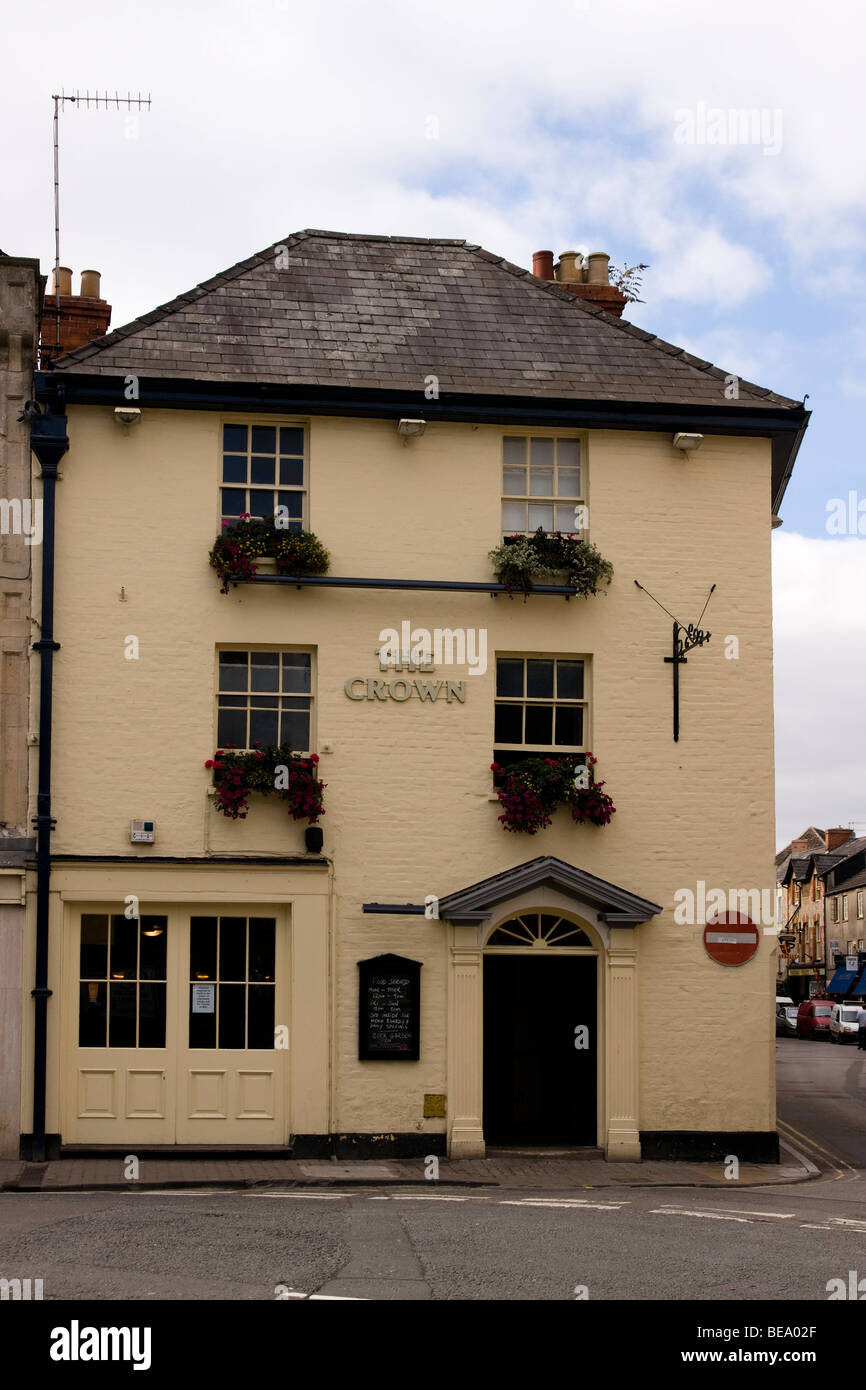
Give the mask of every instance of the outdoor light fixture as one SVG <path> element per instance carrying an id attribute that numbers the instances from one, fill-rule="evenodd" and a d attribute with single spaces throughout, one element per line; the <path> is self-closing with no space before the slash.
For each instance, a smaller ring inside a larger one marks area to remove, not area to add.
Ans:
<path id="1" fill-rule="evenodd" d="M 702 434 L 678 432 L 674 434 L 672 442 L 674 447 L 683 451 L 692 451 L 697 449 L 701 446 L 704 437 Z"/>
<path id="2" fill-rule="evenodd" d="M 124 406 L 115 408 L 114 413 L 115 421 L 125 426 L 129 426 L 139 422 L 141 418 L 141 411 L 138 407 Z"/>
<path id="3" fill-rule="evenodd" d="M 407 443 L 409 438 L 422 436 L 426 428 L 426 421 L 422 419 L 411 419 L 406 418 L 398 420 L 397 429 L 399 435 L 403 436 L 404 445 Z"/>

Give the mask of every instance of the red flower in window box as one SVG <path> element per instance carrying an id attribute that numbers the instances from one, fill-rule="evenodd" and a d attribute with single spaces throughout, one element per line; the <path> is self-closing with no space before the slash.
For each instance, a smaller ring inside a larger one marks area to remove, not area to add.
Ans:
<path id="1" fill-rule="evenodd" d="M 598 826 L 608 824 L 616 810 L 611 797 L 602 791 L 603 782 L 596 782 L 594 770 L 597 760 L 591 752 L 585 755 L 568 755 L 532 758 L 504 767 L 496 763 L 491 764 L 497 783 L 497 795 L 504 812 L 498 817 L 506 830 L 534 834 L 552 823 L 552 815 L 559 805 L 569 805 L 574 823 L 589 822 Z"/>
<path id="2" fill-rule="evenodd" d="M 213 770 L 217 810 L 230 819 L 247 818 L 250 794 L 279 795 L 286 804 L 288 812 L 294 820 L 305 820 L 312 826 L 324 814 L 323 793 L 326 784 L 320 782 L 314 774 L 318 756 L 302 757 L 285 744 L 264 746 L 259 749 L 222 752 L 220 760 L 208 759 L 204 766 Z"/>

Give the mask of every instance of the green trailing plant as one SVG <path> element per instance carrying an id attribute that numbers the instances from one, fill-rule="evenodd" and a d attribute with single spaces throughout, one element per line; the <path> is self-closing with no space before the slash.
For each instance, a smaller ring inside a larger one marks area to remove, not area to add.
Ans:
<path id="1" fill-rule="evenodd" d="M 566 755 L 532 758 L 505 767 L 492 763 L 498 798 L 504 812 L 497 817 L 506 830 L 533 834 L 551 824 L 553 812 L 561 805 L 568 805 L 574 823 L 589 822 L 600 827 L 609 823 L 616 809 L 611 797 L 602 791 L 605 782 L 595 780 L 596 757 L 591 752 L 584 755 Z"/>
<path id="2" fill-rule="evenodd" d="M 315 777 L 319 757 L 314 753 L 306 757 L 292 752 L 290 745 L 254 745 L 253 750 L 238 750 L 229 746 L 217 750 L 213 759 L 206 760 L 205 767 L 213 772 L 217 810 L 230 819 L 246 819 L 251 793 L 281 796 L 293 820 L 306 820 L 311 826 L 324 814 L 323 797 L 324 784 Z"/>
<path id="3" fill-rule="evenodd" d="M 515 589 L 529 594 L 535 583 L 561 582 L 560 576 L 565 575 L 565 583 L 576 588 L 582 596 L 594 595 L 610 583 L 614 571 L 611 562 L 605 559 L 592 543 L 577 536 L 559 532 L 547 533 L 540 526 L 531 536 L 516 534 L 505 538 L 499 546 L 489 552 L 489 557 L 499 580 L 510 594 Z"/>
<path id="4" fill-rule="evenodd" d="M 223 521 L 223 530 L 210 551 L 209 562 L 216 569 L 221 585 L 220 593 L 228 593 L 231 582 L 252 579 L 258 571 L 254 560 L 266 556 L 275 558 L 278 573 L 292 575 L 311 575 L 327 573 L 330 562 L 330 554 L 314 534 L 301 530 L 291 530 L 275 525 L 275 518 L 256 518 L 244 513 L 235 526 Z"/>

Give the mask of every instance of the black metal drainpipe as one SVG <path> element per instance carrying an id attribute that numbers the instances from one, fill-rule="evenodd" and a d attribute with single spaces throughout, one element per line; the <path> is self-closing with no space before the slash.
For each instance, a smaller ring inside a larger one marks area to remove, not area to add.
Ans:
<path id="1" fill-rule="evenodd" d="M 40 639 L 31 645 L 40 655 L 39 737 L 37 813 L 33 821 L 37 828 L 37 886 L 35 984 L 31 992 L 34 1002 L 33 1116 L 30 1159 L 35 1162 L 46 1161 L 46 1101 L 48 1001 L 52 992 L 48 987 L 49 923 L 51 864 L 51 833 L 54 823 L 51 813 L 51 766 L 52 744 L 53 666 L 54 653 L 61 646 L 54 638 L 55 492 L 59 462 L 68 448 L 62 399 L 57 414 L 39 415 L 31 420 L 31 448 L 41 466 L 43 494 Z"/>

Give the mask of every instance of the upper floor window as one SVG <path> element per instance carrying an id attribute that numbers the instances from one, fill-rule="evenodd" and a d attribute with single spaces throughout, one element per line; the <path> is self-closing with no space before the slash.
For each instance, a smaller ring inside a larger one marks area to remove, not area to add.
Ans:
<path id="1" fill-rule="evenodd" d="M 585 750 L 587 700 L 585 696 L 584 661 L 572 658 L 499 656 L 496 663 L 495 742 L 497 761 L 508 762 L 508 757 L 502 758 L 499 752 L 519 749 L 524 752 L 575 752 Z"/>
<path id="2" fill-rule="evenodd" d="M 863 895 L 862 891 L 858 891 L 857 896 L 857 917 L 861 919 L 863 918 Z"/>
<path id="3" fill-rule="evenodd" d="M 232 523 L 245 513 L 262 518 L 277 514 L 288 518 L 287 530 L 299 530 L 303 528 L 306 495 L 304 429 L 298 426 L 262 425 L 227 423 L 222 426 L 221 519 Z M 276 512 L 278 507 L 287 508 L 281 513 Z"/>
<path id="4" fill-rule="evenodd" d="M 843 894 L 843 921 L 847 921 L 849 913 L 848 910 L 848 894 Z"/>
<path id="5" fill-rule="evenodd" d="M 558 531 L 574 534 L 586 529 L 580 440 L 566 437 L 506 436 L 503 441 L 503 473 L 502 524 L 503 534 L 532 533 L 540 527 L 547 533 Z"/>
<path id="6" fill-rule="evenodd" d="M 217 743 L 220 748 L 252 749 L 256 745 L 288 744 L 294 752 L 305 753 L 311 749 L 312 687 L 312 657 L 310 652 L 290 651 L 253 651 L 221 650 L 219 656 L 217 730 Z"/>

